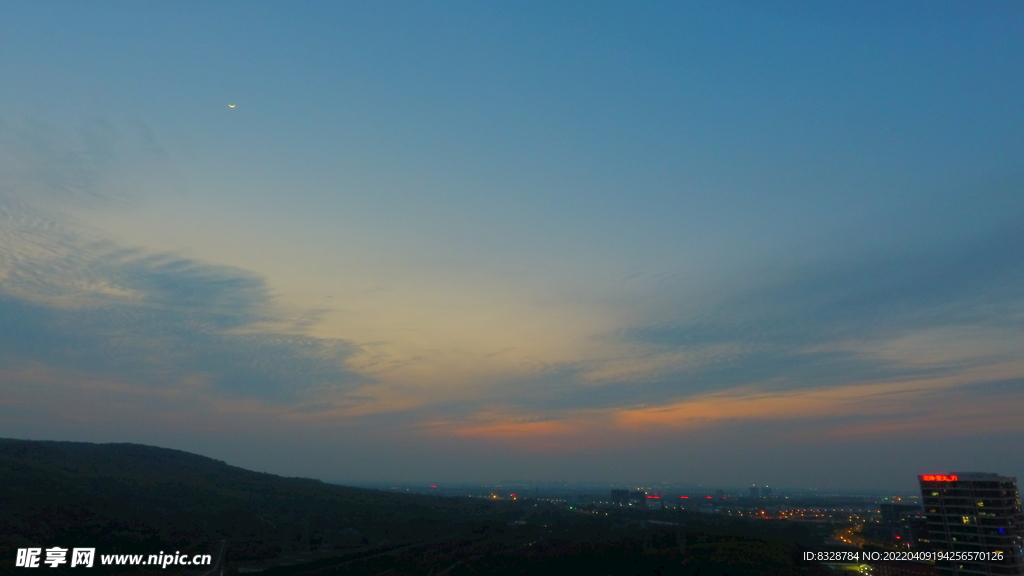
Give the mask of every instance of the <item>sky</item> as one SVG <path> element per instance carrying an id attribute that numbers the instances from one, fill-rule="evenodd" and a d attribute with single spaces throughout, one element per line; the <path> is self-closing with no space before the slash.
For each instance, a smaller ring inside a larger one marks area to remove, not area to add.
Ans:
<path id="1" fill-rule="evenodd" d="M 913 489 L 917 474 L 976 470 L 1024 476 L 1024 6 L 1018 2 L 293 2 L 233 1 L 69 2 L 13 0 L 0 5 L 0 437 L 151 444 L 195 452 L 254 470 L 351 482 L 492 482 L 513 480 L 701 483 L 726 486 Z"/>

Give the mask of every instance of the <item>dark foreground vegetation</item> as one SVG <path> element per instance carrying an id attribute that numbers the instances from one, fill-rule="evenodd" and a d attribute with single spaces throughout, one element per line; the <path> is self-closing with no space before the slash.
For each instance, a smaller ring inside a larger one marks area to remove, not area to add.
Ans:
<path id="1" fill-rule="evenodd" d="M 316 481 L 251 472 L 190 453 L 138 445 L 0 440 L 0 572 L 37 574 L 234 574 L 256 572 L 269 576 L 302 575 L 516 575 L 520 574 L 641 575 L 823 575 L 822 568 L 797 562 L 800 547 L 819 545 L 822 536 L 809 527 L 785 522 L 729 520 L 679 512 L 627 512 L 607 514 L 565 509 L 542 501 L 510 501 L 413 495 L 335 486 Z M 188 570 L 174 567 L 15 568 L 17 548 L 96 547 L 98 565 L 101 554 L 212 554 L 214 567 Z"/>

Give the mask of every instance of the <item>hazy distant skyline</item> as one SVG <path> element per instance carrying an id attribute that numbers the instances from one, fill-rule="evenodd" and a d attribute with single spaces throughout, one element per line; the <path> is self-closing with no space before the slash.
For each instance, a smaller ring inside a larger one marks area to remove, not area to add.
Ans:
<path id="1" fill-rule="evenodd" d="M 1024 475 L 1024 45 L 1024 5 L 1014 2 L 880 2 L 416 3 L 250 2 L 5 2 L 0 7 L 0 437 L 147 443 L 191 451 L 260 471 L 354 481 L 638 480 L 729 485 L 912 488 L 915 474 L 963 469 Z"/>

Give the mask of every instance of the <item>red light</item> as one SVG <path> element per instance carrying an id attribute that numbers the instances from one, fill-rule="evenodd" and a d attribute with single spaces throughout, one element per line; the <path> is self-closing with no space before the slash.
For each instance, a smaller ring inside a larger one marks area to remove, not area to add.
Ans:
<path id="1" fill-rule="evenodd" d="M 437 488 L 437 485 L 432 485 L 429 487 L 433 488 Z"/>
<path id="2" fill-rule="evenodd" d="M 711 496 L 706 496 L 707 499 L 711 499 L 713 497 Z"/>
<path id="3" fill-rule="evenodd" d="M 958 475 L 923 475 L 920 477 L 922 481 L 933 481 L 950 482 L 954 482 L 958 480 Z"/>
<path id="4" fill-rule="evenodd" d="M 688 496 L 680 496 L 680 498 L 687 499 L 688 499 Z"/>

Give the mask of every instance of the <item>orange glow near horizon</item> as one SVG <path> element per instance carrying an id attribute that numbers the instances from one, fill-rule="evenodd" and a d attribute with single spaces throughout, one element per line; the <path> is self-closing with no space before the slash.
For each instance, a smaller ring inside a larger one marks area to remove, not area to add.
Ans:
<path id="1" fill-rule="evenodd" d="M 435 423 L 434 426 L 443 430 L 442 434 L 466 438 L 482 438 L 503 441 L 564 438 L 575 436 L 580 428 L 568 422 L 556 420 L 530 421 L 525 422 L 508 419 L 500 419 L 495 421 L 487 422 L 458 424 L 454 423 Z"/>
<path id="2" fill-rule="evenodd" d="M 1011 426 L 1002 415 L 1006 410 L 1019 406 L 1019 395 L 1012 395 L 996 407 L 980 407 L 966 394 L 953 411 L 948 411 L 938 419 L 923 417 L 915 412 L 924 403 L 946 403 L 968 391 L 970 387 L 956 381 L 935 379 L 898 382 L 859 384 L 839 387 L 769 393 L 750 390 L 736 390 L 731 393 L 713 393 L 666 405 L 624 409 L 595 409 L 543 415 L 542 420 L 533 414 L 484 411 L 463 420 L 439 421 L 426 424 L 439 435 L 512 442 L 530 448 L 585 446 L 597 443 L 608 445 L 634 442 L 641 436 L 657 435 L 680 430 L 697 430 L 736 423 L 756 421 L 806 421 L 811 426 L 821 426 L 819 438 L 848 438 L 882 436 L 895 426 L 903 433 L 910 433 L 946 430 L 949 420 L 978 423 L 987 430 L 993 427 L 1020 429 L 1019 422 Z M 829 418 L 861 416 L 863 421 L 832 424 Z"/>

